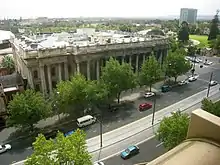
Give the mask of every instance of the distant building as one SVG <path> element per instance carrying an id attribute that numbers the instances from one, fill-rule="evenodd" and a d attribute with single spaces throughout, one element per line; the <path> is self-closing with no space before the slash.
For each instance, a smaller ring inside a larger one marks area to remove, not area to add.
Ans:
<path id="1" fill-rule="evenodd" d="M 179 24 L 180 26 L 182 22 L 185 21 L 189 23 L 190 24 L 196 24 L 197 16 L 197 9 L 182 8 L 181 7 L 180 16 Z"/>

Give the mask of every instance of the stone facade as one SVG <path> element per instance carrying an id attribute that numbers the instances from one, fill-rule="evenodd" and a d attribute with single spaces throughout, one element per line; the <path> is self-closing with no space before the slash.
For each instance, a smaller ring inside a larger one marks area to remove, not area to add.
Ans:
<path id="1" fill-rule="evenodd" d="M 138 72 L 143 62 L 147 59 L 149 55 L 153 52 L 157 59 L 162 63 L 168 51 L 168 40 L 165 38 L 159 38 L 155 39 L 145 39 L 144 41 L 140 41 L 125 43 L 125 42 L 114 44 L 109 44 L 101 45 L 97 44 L 93 46 L 86 46 L 82 47 L 76 46 L 71 46 L 59 48 L 55 48 L 36 50 L 24 50 L 22 47 L 15 43 L 12 43 L 13 54 L 15 59 L 16 67 L 17 72 L 21 74 L 23 78 L 27 80 L 29 87 L 38 90 L 42 91 L 44 93 L 51 93 L 53 89 L 59 81 L 64 80 L 68 80 L 72 76 L 77 73 L 81 73 L 88 79 L 94 80 L 95 79 L 99 79 L 101 72 L 101 67 L 105 66 L 106 61 L 111 57 L 114 57 L 121 62 L 119 63 L 126 62 L 132 65 L 135 72 Z"/>

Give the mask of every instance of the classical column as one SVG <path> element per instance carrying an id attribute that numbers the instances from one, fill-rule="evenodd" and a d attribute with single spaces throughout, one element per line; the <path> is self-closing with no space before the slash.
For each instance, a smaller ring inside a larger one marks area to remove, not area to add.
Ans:
<path id="1" fill-rule="evenodd" d="M 66 62 L 64 62 L 64 68 L 65 80 L 69 80 L 69 74 L 68 67 L 68 63 Z"/>
<path id="2" fill-rule="evenodd" d="M 58 65 L 58 73 L 59 81 L 62 81 L 62 64 L 60 62 Z"/>
<path id="3" fill-rule="evenodd" d="M 125 56 L 120 57 L 122 58 L 122 62 L 123 64 L 125 60 Z"/>
<path id="4" fill-rule="evenodd" d="M 88 60 L 87 63 L 87 80 L 90 80 L 90 60 Z"/>
<path id="5" fill-rule="evenodd" d="M 52 93 L 52 85 L 51 72 L 51 66 L 47 65 L 47 69 L 48 79 L 49 88 L 49 92 Z"/>
<path id="6" fill-rule="evenodd" d="M 132 56 L 130 54 L 129 59 L 129 64 L 132 65 Z"/>
<path id="7" fill-rule="evenodd" d="M 138 73 L 139 68 L 138 63 L 139 65 L 139 57 L 140 56 L 136 55 L 136 72 Z"/>
<path id="8" fill-rule="evenodd" d="M 45 95 L 47 92 L 46 82 L 45 77 L 44 66 L 40 66 L 40 72 L 41 82 L 41 86 L 43 94 Z"/>
<path id="9" fill-rule="evenodd" d="M 143 63 L 144 63 L 146 59 L 146 55 L 144 53 L 143 55 Z"/>
<path id="10" fill-rule="evenodd" d="M 78 61 L 76 64 L 76 71 L 78 75 L 80 72 L 80 65 Z"/>
<path id="11" fill-rule="evenodd" d="M 96 62 L 96 70 L 97 80 L 99 80 L 100 74 L 100 64 L 98 59 Z"/>
<path id="12" fill-rule="evenodd" d="M 34 88 L 33 78 L 32 69 L 30 68 L 28 68 L 28 81 L 31 88 L 34 89 L 35 87 Z"/>

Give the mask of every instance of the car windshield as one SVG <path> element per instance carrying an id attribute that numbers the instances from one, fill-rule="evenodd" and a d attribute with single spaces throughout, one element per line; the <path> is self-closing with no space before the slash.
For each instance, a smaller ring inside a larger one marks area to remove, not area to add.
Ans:
<path id="1" fill-rule="evenodd" d="M 131 152 L 129 151 L 131 150 L 127 149 L 124 151 L 129 154 Z"/>

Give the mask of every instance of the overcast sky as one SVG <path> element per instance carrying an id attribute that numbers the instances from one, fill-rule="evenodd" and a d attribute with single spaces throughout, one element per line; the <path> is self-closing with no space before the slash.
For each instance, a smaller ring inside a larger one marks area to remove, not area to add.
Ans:
<path id="1" fill-rule="evenodd" d="M 194 8 L 198 9 L 198 15 L 213 15 L 220 6 L 220 0 L 1 0 L 0 7 L 0 18 L 19 18 L 20 16 L 26 18 L 43 16 L 48 17 L 81 17 L 79 16 L 88 17 L 145 17 L 168 16 L 179 15 L 180 11 L 180 8 Z"/>

